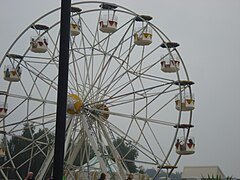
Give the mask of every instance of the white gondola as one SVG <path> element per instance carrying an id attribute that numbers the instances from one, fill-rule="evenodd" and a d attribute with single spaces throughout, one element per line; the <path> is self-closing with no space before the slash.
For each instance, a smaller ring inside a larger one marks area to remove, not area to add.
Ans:
<path id="1" fill-rule="evenodd" d="M 4 131 L 0 131 L 0 157 L 4 157 L 6 154 L 5 138 L 5 132 Z"/>
<path id="2" fill-rule="evenodd" d="M 118 17 L 114 14 L 105 14 L 101 15 L 99 23 L 99 28 L 101 32 L 106 33 L 112 33 L 116 31 L 117 29 L 118 21 Z"/>
<path id="3" fill-rule="evenodd" d="M 72 13 L 71 17 L 72 15 L 71 19 L 72 17 L 70 24 L 70 32 L 71 36 L 78 36 L 80 33 L 80 25 L 78 24 L 80 16 L 79 18 L 79 15 L 82 10 L 83 9 L 81 9 L 77 7 L 71 7 L 71 13 Z"/>
<path id="4" fill-rule="evenodd" d="M 80 27 L 77 23 L 71 22 L 70 25 L 70 30 L 71 36 L 76 36 L 80 34 Z"/>
<path id="5" fill-rule="evenodd" d="M 181 137 L 177 139 L 177 141 L 175 145 L 176 149 L 176 153 L 180 155 L 187 155 L 194 154 L 195 152 L 195 141 L 194 137 L 189 137 L 187 140 L 183 137 Z"/>
<path id="6" fill-rule="evenodd" d="M 115 13 L 115 9 L 118 7 L 116 5 L 112 3 L 107 3 L 105 2 L 100 5 L 100 6 L 103 11 L 100 17 L 99 24 L 99 30 L 104 33 L 112 33 L 116 31 L 117 29 L 118 22 L 118 18 Z"/>
<path id="7" fill-rule="evenodd" d="M 148 24 L 148 20 L 149 22 L 152 18 L 151 16 L 141 15 L 142 16 L 137 16 L 135 20 L 136 26 L 136 28 L 134 34 L 134 42 L 136 45 L 143 46 L 150 45 L 152 42 L 152 29 Z"/>
<path id="8" fill-rule="evenodd" d="M 20 67 L 21 66 L 17 66 L 16 68 L 11 65 L 6 65 L 4 68 L 4 80 L 12 82 L 17 82 L 21 79 L 22 71 Z"/>
<path id="9" fill-rule="evenodd" d="M 173 73 L 179 71 L 180 67 L 180 62 L 179 57 L 175 54 L 171 54 L 173 55 L 169 55 L 163 58 L 163 60 L 161 62 L 161 70 L 164 72 L 169 73 Z"/>
<path id="10" fill-rule="evenodd" d="M 1 102 L 0 103 L 0 118 L 4 118 L 7 114 L 7 112 L 8 108 L 7 103 Z"/>
<path id="11" fill-rule="evenodd" d="M 186 93 L 188 92 L 183 92 L 182 95 L 182 102 L 179 94 L 178 96 L 177 96 L 175 100 L 176 105 L 176 109 L 180 111 L 180 110 L 183 111 L 190 111 L 195 109 L 195 98 L 194 94 Z"/>
<path id="12" fill-rule="evenodd" d="M 32 52 L 39 53 L 45 53 L 47 51 L 48 45 L 48 41 L 46 37 L 38 37 L 35 36 L 31 37 L 30 45 L 30 49 Z"/>
<path id="13" fill-rule="evenodd" d="M 37 24 L 35 24 L 30 27 L 36 31 L 39 31 L 37 32 L 38 36 L 32 36 L 30 42 L 30 50 L 35 53 L 45 53 L 47 51 L 48 47 L 48 41 L 47 37 L 41 36 L 39 35 L 41 34 L 47 31 L 48 31 L 49 27 L 45 25 Z"/>
<path id="14" fill-rule="evenodd" d="M 134 43 L 137 45 L 141 46 L 150 45 L 152 42 L 152 29 L 149 27 L 148 27 L 144 29 L 140 28 L 136 29 L 135 33 L 134 34 Z"/>

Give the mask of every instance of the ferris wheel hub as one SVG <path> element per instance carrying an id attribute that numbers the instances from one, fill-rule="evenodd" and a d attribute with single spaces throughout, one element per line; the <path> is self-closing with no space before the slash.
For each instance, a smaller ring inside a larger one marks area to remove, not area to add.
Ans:
<path id="1" fill-rule="evenodd" d="M 69 94 L 67 98 L 67 112 L 70 114 L 75 114 L 79 113 L 83 105 L 83 103 L 80 97 L 75 94 Z"/>
<path id="2" fill-rule="evenodd" d="M 106 121 L 109 117 L 109 109 L 107 105 L 100 103 L 99 103 L 95 105 L 95 109 L 96 108 L 98 112 L 98 116 L 101 121 Z"/>

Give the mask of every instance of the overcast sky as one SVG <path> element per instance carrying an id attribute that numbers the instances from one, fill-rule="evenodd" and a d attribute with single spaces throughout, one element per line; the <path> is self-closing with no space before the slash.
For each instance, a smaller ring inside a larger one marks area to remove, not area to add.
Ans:
<path id="1" fill-rule="evenodd" d="M 108 2 L 113 2 L 126 7 L 134 11 L 139 14 L 147 14 L 153 17 L 152 23 L 159 27 L 171 40 L 176 41 L 180 44 L 179 51 L 184 61 L 191 79 L 196 83 L 193 87 L 196 99 L 196 108 L 193 114 L 193 120 L 194 128 L 190 133 L 195 136 L 196 144 L 196 153 L 192 156 L 183 157 L 180 162 L 178 171 L 181 171 L 184 166 L 218 165 L 226 176 L 231 176 L 240 177 L 240 105 L 240 80 L 239 82 L 240 73 L 240 0 L 164 0 L 114 0 Z M 32 22 L 40 16 L 60 5 L 60 1 L 52 0 L 9 0 L 0 2 L 0 21 L 1 25 L 0 44 L 0 56 L 2 57 L 16 37 Z M 71 2 L 78 2 L 77 0 Z"/>

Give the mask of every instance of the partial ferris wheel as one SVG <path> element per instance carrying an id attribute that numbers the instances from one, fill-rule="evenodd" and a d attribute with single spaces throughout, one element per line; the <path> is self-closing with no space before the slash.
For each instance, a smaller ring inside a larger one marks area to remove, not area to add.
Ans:
<path id="1" fill-rule="evenodd" d="M 150 15 L 140 15 L 124 7 L 115 4 L 97 1 L 72 3 L 71 13 L 70 34 L 68 93 L 68 99 L 66 121 L 65 159 L 64 168 L 68 179 L 95 179 L 100 172 L 106 172 L 111 179 L 125 179 L 130 172 L 127 163 L 132 163 L 139 167 L 158 168 L 158 172 L 165 168 L 171 171 L 176 168 L 181 155 L 191 154 L 195 153 L 195 145 L 194 138 L 189 135 L 192 127 L 192 111 L 195 107 L 195 100 L 191 88 L 193 83 L 190 79 L 183 61 L 177 49 L 179 44 L 170 40 L 159 28 L 152 23 L 153 19 Z M 28 26 L 16 39 L 9 48 L 0 62 L 0 68 L 3 75 L 0 81 L 0 154 L 1 158 L 0 177 L 7 179 L 10 175 L 22 180 L 28 171 L 33 171 L 37 179 L 45 179 L 51 175 L 53 159 L 56 115 L 58 79 L 60 24 L 59 19 L 60 7 L 39 18 Z M 133 159 L 127 159 L 130 151 L 123 154 L 119 149 L 123 144 L 138 152 L 138 156 Z M 150 178 L 146 175 L 135 173 L 135 179 Z"/>

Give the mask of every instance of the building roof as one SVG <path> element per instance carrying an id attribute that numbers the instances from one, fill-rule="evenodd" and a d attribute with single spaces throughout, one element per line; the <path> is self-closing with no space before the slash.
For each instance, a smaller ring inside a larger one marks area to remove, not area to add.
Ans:
<path id="1" fill-rule="evenodd" d="M 209 176 L 212 177 L 223 177 L 221 178 L 225 177 L 225 176 L 219 167 L 220 166 L 186 166 L 188 167 L 184 167 L 182 175 L 182 179 L 191 178 L 208 178 Z"/>

